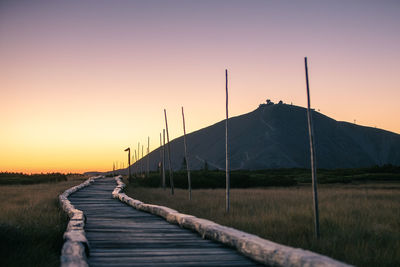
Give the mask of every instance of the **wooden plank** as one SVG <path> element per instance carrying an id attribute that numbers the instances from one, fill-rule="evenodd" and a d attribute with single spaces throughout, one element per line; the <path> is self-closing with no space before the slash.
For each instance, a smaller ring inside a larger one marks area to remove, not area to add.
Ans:
<path id="1" fill-rule="evenodd" d="M 133 250 L 124 248 L 120 248 L 116 249 L 97 249 L 92 251 L 91 254 L 94 255 L 105 253 L 107 253 L 115 255 L 122 255 L 126 254 L 131 255 L 170 255 L 181 254 L 181 250 L 172 248 L 173 249 L 167 249 L 167 248 L 161 251 L 162 250 L 156 249 L 137 249 Z M 232 254 L 230 250 L 228 249 L 222 250 L 224 249 L 219 249 L 217 250 L 210 250 L 209 249 L 208 254 L 213 255 L 223 255 L 227 254 L 231 255 Z M 203 255 L 204 251 L 204 249 L 198 248 L 193 248 L 191 249 L 187 249 L 184 251 L 188 254 L 193 255 Z"/>
<path id="2" fill-rule="evenodd" d="M 121 267 L 126 266 L 144 266 L 142 267 L 153 266 L 175 267 L 184 266 L 253 266 L 255 265 L 247 264 L 240 262 L 236 263 L 232 262 L 223 262 L 219 261 L 217 262 L 199 263 L 198 261 L 190 262 L 185 262 L 181 263 L 177 262 L 149 262 L 151 263 L 137 262 L 130 261 L 128 262 L 124 261 L 114 262 L 116 261 L 105 263 L 93 260 L 89 262 L 90 266 L 95 266 L 99 267 L 106 266 L 117 266 Z"/>

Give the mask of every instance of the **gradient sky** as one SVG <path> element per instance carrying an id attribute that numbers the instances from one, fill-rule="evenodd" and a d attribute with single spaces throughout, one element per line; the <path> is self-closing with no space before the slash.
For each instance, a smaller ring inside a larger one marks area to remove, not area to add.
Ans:
<path id="1" fill-rule="evenodd" d="M 225 106 L 224 69 L 229 69 L 230 115 L 235 116 L 251 111 L 268 98 L 276 102 L 280 100 L 302 106 L 306 105 L 304 69 L 304 56 L 308 57 L 312 107 L 335 119 L 380 128 L 399 133 L 400 95 L 400 1 L 351 1 L 347 0 L 289 1 L 237 1 L 231 0 L 199 1 L 70 0 L 66 1 L 0 0 L 0 171 L 45 172 L 56 171 L 67 172 L 102 171 L 111 169 L 114 161 L 126 161 L 125 147 L 137 148 L 137 142 L 146 143 L 149 135 L 151 151 L 159 146 L 159 134 L 164 126 L 163 109 L 167 109 L 171 139 L 183 135 L 180 108 L 184 106 L 188 133 L 224 119 Z"/>

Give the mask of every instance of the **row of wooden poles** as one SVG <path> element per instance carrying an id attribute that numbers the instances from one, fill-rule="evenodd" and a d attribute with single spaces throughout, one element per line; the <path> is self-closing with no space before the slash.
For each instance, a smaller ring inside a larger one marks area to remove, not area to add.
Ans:
<path id="1" fill-rule="evenodd" d="M 318 198 L 317 187 L 316 162 L 313 123 L 311 111 L 308 71 L 307 57 L 305 57 L 305 73 L 307 97 L 307 115 L 309 138 L 311 161 L 312 186 L 313 198 L 315 235 L 318 239 L 320 235 L 319 222 Z M 167 115 L 166 111 L 164 108 L 165 129 L 163 129 L 162 138 L 160 132 L 160 149 L 161 167 L 162 185 L 165 190 L 165 145 L 167 145 L 167 154 L 169 169 L 169 176 L 172 196 L 174 193 L 173 175 L 171 159 L 171 151 L 169 137 Z M 226 109 L 225 132 L 226 178 L 225 203 L 226 212 L 228 213 L 230 209 L 230 167 L 229 163 L 228 122 L 229 115 L 228 112 L 228 70 L 225 70 Z M 182 106 L 182 114 L 184 138 L 184 149 L 188 181 L 189 200 L 192 200 L 192 194 L 191 181 L 186 135 L 184 110 Z M 146 174 L 149 175 L 149 151 L 150 139 L 148 136 L 147 157 L 147 169 Z M 131 177 L 130 168 L 130 147 L 124 150 L 128 152 L 128 176 Z M 140 143 L 138 143 L 138 153 L 135 152 L 135 161 L 138 163 L 140 150 Z M 139 166 L 137 166 L 137 174 L 143 174 L 143 165 L 142 163 L 139 172 Z M 144 157 L 143 150 L 144 148 L 142 144 L 142 161 Z M 167 143 L 165 143 L 165 135 L 167 138 Z M 113 165 L 113 170 L 115 170 L 115 165 Z"/>

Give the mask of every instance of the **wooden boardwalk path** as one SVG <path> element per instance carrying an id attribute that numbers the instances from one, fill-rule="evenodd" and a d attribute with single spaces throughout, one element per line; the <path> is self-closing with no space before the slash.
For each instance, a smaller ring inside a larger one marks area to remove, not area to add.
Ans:
<path id="1" fill-rule="evenodd" d="M 88 261 L 90 266 L 258 266 L 258 264 L 243 256 L 236 251 L 216 242 L 202 239 L 198 234 L 169 223 L 157 216 L 137 210 L 113 198 L 111 194 L 116 185 L 114 178 L 104 178 L 72 194 L 69 199 L 76 208 L 82 210 L 88 219 L 85 226 L 86 235 L 90 245 L 90 254 Z"/>

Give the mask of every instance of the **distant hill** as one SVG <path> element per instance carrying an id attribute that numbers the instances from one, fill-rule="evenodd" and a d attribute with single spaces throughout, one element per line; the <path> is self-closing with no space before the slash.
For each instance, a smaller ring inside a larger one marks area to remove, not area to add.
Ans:
<path id="1" fill-rule="evenodd" d="M 280 103 L 282 104 L 263 104 L 252 112 L 229 119 L 229 125 L 230 163 L 231 169 L 247 169 L 251 170 L 277 168 L 310 168 L 310 154 L 307 123 L 307 110 L 302 107 Z M 400 165 L 400 135 L 388 131 L 335 120 L 313 110 L 313 115 L 317 161 L 317 168 L 353 168 L 387 164 Z M 209 169 L 225 169 L 225 120 L 187 135 L 190 169 L 203 169 L 206 161 Z M 172 165 L 174 170 L 181 170 L 184 156 L 183 137 L 179 137 L 171 141 Z M 159 148 L 150 153 L 150 169 L 155 171 L 161 158 Z M 140 160 L 132 166 L 135 168 L 141 164 Z M 145 167 L 148 161 L 144 159 L 143 163 Z"/>

